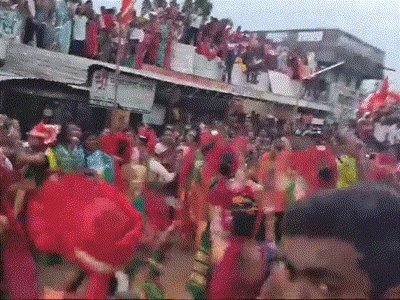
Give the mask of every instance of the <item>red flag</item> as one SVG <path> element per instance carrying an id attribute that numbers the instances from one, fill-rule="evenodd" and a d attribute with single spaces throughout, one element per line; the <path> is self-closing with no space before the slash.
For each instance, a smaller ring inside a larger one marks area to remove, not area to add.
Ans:
<path id="1" fill-rule="evenodd" d="M 121 24 L 126 25 L 130 24 L 133 20 L 134 16 L 134 5 L 136 1 L 137 0 L 122 0 L 121 15 Z"/>

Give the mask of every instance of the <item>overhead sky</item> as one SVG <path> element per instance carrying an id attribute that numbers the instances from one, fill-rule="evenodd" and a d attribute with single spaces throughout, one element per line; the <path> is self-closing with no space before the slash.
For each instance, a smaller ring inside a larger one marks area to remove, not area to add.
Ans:
<path id="1" fill-rule="evenodd" d="M 381 49 L 386 52 L 386 66 L 398 70 L 394 72 L 388 72 L 392 82 L 396 85 L 396 89 L 400 90 L 400 0 L 212 0 L 213 8 L 212 15 L 218 18 L 230 18 L 236 25 L 242 25 L 243 30 L 263 30 L 329 28 L 337 28 L 348 32 L 368 43 Z M 121 0 L 93 0 L 96 6 L 119 7 Z M 140 8 L 142 0 L 137 0 L 136 8 Z"/>

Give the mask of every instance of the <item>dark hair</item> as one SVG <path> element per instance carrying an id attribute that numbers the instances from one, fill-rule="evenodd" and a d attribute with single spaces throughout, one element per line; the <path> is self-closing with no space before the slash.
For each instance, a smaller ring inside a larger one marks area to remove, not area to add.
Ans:
<path id="1" fill-rule="evenodd" d="M 376 298 L 382 297 L 387 291 L 400 283 L 400 195 L 394 190 L 382 185 L 369 183 L 356 185 L 348 189 L 338 190 L 315 195 L 305 202 L 300 203 L 287 211 L 284 223 L 285 235 L 292 236 L 304 235 L 309 237 L 322 238 L 333 237 L 351 243 L 363 256 L 359 261 L 359 267 L 367 273 L 372 284 L 372 292 L 371 297 Z"/>
<path id="2" fill-rule="evenodd" d="M 257 215 L 253 209 L 255 207 L 255 203 L 253 201 L 249 201 L 245 204 L 234 204 L 232 207 L 232 226 L 233 234 L 239 236 L 252 237 L 253 233 Z"/>
<path id="3" fill-rule="evenodd" d="M 216 145 L 215 141 L 212 142 L 204 146 L 201 151 L 202 151 L 202 154 L 205 155 L 209 153 L 209 151 L 211 151 Z"/>
<path id="4" fill-rule="evenodd" d="M 328 167 L 324 167 L 320 169 L 318 174 L 318 178 L 325 183 L 328 183 L 332 181 L 333 179 L 333 171 Z"/>
<path id="5" fill-rule="evenodd" d="M 69 143 L 68 138 L 68 128 L 72 125 L 78 126 L 75 123 L 71 122 L 65 122 L 61 127 L 60 134 L 59 132 L 58 139 L 58 144 L 66 145 Z"/>
<path id="6" fill-rule="evenodd" d="M 220 168 L 220 173 L 224 176 L 228 177 L 230 176 L 232 172 L 232 168 L 234 163 L 234 156 L 232 153 L 228 152 L 229 153 L 225 153 L 222 158 Z"/>
<path id="7" fill-rule="evenodd" d="M 82 136 L 81 140 L 83 144 L 89 137 L 93 136 L 96 136 L 97 138 L 98 134 L 92 131 L 87 131 L 83 133 Z"/>

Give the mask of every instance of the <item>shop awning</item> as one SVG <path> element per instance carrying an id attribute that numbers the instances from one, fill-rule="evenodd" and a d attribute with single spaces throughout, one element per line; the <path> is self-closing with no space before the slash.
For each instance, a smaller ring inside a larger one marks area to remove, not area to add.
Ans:
<path id="1" fill-rule="evenodd" d="M 116 65 L 111 64 L 89 59 L 41 49 L 18 43 L 11 43 L 8 50 L 5 64 L 0 70 L 12 73 L 20 76 L 58 82 L 69 85 L 80 86 L 88 86 L 90 71 L 100 68 L 104 68 L 112 70 L 116 70 Z M 188 75 L 152 66 L 146 66 L 141 70 L 124 67 L 119 68 L 122 74 L 139 76 L 155 80 L 173 85 L 184 86 L 200 90 L 226 94 L 258 101 L 271 102 L 282 104 L 295 106 L 298 102 L 295 98 L 279 95 L 264 91 L 255 90 L 246 86 L 239 86 L 231 85 L 218 81 L 192 75 Z M 297 104 L 301 107 L 330 112 L 331 108 L 326 105 L 302 100 Z"/>

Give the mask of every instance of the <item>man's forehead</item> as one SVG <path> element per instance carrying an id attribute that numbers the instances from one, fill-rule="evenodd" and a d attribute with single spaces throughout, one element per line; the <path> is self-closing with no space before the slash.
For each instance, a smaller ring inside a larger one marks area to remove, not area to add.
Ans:
<path id="1" fill-rule="evenodd" d="M 358 268 L 358 263 L 362 256 L 351 243 L 334 238 L 311 238 L 303 236 L 297 236 L 295 237 L 288 237 L 285 239 L 283 251 L 288 260 L 295 265 L 296 268 L 301 270 L 308 268 L 325 268 L 330 269 L 338 273 L 346 272 L 346 268 Z"/>

